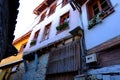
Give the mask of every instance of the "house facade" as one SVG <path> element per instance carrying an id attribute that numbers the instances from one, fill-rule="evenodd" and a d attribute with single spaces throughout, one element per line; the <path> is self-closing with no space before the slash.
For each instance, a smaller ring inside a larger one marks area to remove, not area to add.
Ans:
<path id="1" fill-rule="evenodd" d="M 120 27 L 118 25 L 119 19 L 116 17 L 120 17 L 119 15 L 119 11 L 120 7 L 117 5 L 119 5 L 119 1 L 111 0 L 92 0 L 94 1 L 90 0 L 91 1 L 86 1 L 86 3 L 81 7 L 82 11 L 82 16 L 84 28 L 85 40 L 86 47 L 87 51 L 87 55 L 88 55 L 86 59 L 87 64 L 89 67 L 88 73 L 89 72 L 91 74 L 95 74 L 97 76 L 101 75 L 100 79 L 107 80 L 112 80 L 112 79 L 116 80 L 120 79 L 119 75 L 118 73 L 120 72 L 119 67 L 120 67 L 119 62 L 119 57 L 116 55 L 119 55 L 120 51 L 119 47 L 120 33 L 119 31 Z M 89 60 L 89 57 L 90 59 L 92 55 L 92 59 Z M 93 58 L 93 62 L 92 60 Z"/>
<path id="2" fill-rule="evenodd" d="M 19 51 L 18 55 L 14 56 L 11 56 L 2 60 L 0 63 L 0 68 L 1 72 L 0 76 L 0 80 L 22 80 L 22 77 L 24 73 L 25 72 L 23 66 L 24 68 L 23 61 L 23 57 L 22 59 L 23 55 L 23 51 L 26 46 L 28 40 L 31 33 L 30 31 L 28 32 L 19 38 L 14 41 L 13 40 L 13 44 L 18 51 Z"/>
<path id="3" fill-rule="evenodd" d="M 35 25 L 33 29 L 29 40 L 24 52 L 24 57 L 23 57 L 26 62 L 24 62 L 25 64 L 26 72 L 24 75 L 24 79 L 33 80 L 55 80 L 61 78 L 59 79 L 64 80 L 65 78 L 69 80 L 73 80 L 74 76 L 80 73 L 80 66 L 81 68 L 80 61 L 80 56 L 81 50 L 79 49 L 82 49 L 80 45 L 82 45 L 82 40 L 81 38 L 82 34 L 82 30 L 80 26 L 81 25 L 79 17 L 79 13 L 76 9 L 76 11 L 74 11 L 67 0 L 51 0 L 51 2 L 48 0 L 44 0 L 39 6 L 35 8 L 33 12 L 38 16 L 35 20 L 36 20 Z M 74 34 L 74 31 L 71 30 L 75 30 L 77 33 Z"/>
<path id="4" fill-rule="evenodd" d="M 117 19 L 115 18 L 119 17 L 119 1 L 111 0 L 80 0 L 82 1 L 76 0 L 51 0 L 51 2 L 48 0 L 44 0 L 40 5 L 35 8 L 33 12 L 37 15 L 36 19 L 35 20 L 30 38 L 26 46 L 23 57 L 24 59 L 24 63 L 26 72 L 23 78 L 26 80 L 39 80 L 59 80 L 57 79 L 64 80 L 71 80 L 75 79 L 80 78 L 85 80 L 85 77 L 94 79 L 103 80 L 113 80 L 113 79 L 117 80 L 119 77 L 120 70 L 119 69 L 119 55 L 119 50 L 120 36 L 119 38 L 120 33 L 118 24 L 119 20 L 119 18 Z M 34 75 L 36 76 L 31 76 Z"/>

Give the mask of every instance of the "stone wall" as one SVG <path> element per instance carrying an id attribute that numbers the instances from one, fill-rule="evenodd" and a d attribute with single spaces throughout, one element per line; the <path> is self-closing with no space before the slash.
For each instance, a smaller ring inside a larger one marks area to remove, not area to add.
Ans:
<path id="1" fill-rule="evenodd" d="M 11 72 L 11 73 L 8 80 L 22 80 L 22 78 L 25 72 L 24 68 L 24 64 L 22 63 L 20 63 L 18 68 L 17 68 L 16 72 Z"/>
<path id="2" fill-rule="evenodd" d="M 39 58 L 39 62 L 37 71 L 35 71 L 35 61 L 34 60 L 29 62 L 28 61 L 27 67 L 28 65 L 28 71 L 24 73 L 23 80 L 45 80 L 46 69 L 48 61 L 49 54 L 47 54 L 49 53 L 45 54 L 40 57 Z"/>

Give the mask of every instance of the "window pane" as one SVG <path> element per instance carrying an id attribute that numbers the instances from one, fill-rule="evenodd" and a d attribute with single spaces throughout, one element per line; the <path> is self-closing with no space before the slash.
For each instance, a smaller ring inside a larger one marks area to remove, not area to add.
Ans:
<path id="1" fill-rule="evenodd" d="M 89 20 L 93 19 L 95 15 L 99 13 L 100 11 L 104 11 L 105 13 L 103 17 L 104 18 L 105 17 L 114 11 L 110 2 L 110 0 L 89 0 L 89 2 L 87 4 L 88 17 L 88 21 Z"/>
<path id="2" fill-rule="evenodd" d="M 47 25 L 46 24 L 43 36 L 43 40 L 48 39 L 50 30 L 51 23 Z"/>
<path id="3" fill-rule="evenodd" d="M 55 4 L 51 6 L 49 14 L 50 15 L 54 13 L 56 8 L 56 2 Z"/>
<path id="4" fill-rule="evenodd" d="M 97 3 L 93 5 L 94 16 L 95 15 L 100 12 L 99 11 L 98 5 Z"/>
<path id="5" fill-rule="evenodd" d="M 46 15 L 46 12 L 44 12 L 41 16 L 40 22 L 43 21 Z"/>
<path id="6" fill-rule="evenodd" d="M 65 22 L 69 22 L 69 12 L 67 13 L 62 16 L 61 16 L 60 20 L 60 24 L 63 24 Z"/>
<path id="7" fill-rule="evenodd" d="M 66 5 L 68 2 L 68 0 L 63 0 L 62 5 L 62 7 Z"/>
<path id="8" fill-rule="evenodd" d="M 36 33 L 35 31 L 34 39 L 37 39 L 40 31 L 39 29 Z"/>
<path id="9" fill-rule="evenodd" d="M 22 45 L 20 49 L 19 52 L 22 52 L 26 46 L 27 43 L 25 43 L 23 44 Z"/>
<path id="10" fill-rule="evenodd" d="M 110 8 L 106 0 L 100 0 L 101 8 L 105 11 Z"/>

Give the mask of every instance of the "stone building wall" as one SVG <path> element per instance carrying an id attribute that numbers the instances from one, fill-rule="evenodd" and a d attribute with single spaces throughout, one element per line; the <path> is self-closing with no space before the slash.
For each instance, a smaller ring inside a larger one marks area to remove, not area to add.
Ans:
<path id="1" fill-rule="evenodd" d="M 49 53 L 45 54 L 40 57 L 39 58 L 39 62 L 37 71 L 35 71 L 35 60 L 28 62 L 27 67 L 28 65 L 28 71 L 24 73 L 23 80 L 45 80 L 46 69 L 48 61 Z"/>
<path id="2" fill-rule="evenodd" d="M 20 63 L 19 66 L 15 72 L 11 72 L 9 76 L 9 79 L 7 80 L 22 80 L 22 78 L 25 72 L 24 68 L 24 64 L 22 63 Z"/>

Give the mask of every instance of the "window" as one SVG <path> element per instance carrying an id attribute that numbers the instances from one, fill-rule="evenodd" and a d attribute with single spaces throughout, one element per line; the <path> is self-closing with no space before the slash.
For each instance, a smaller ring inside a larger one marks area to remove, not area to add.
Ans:
<path id="1" fill-rule="evenodd" d="M 109 0 L 93 0 L 89 1 L 87 5 L 88 13 L 88 21 L 89 19 L 88 25 L 88 29 L 90 29 L 97 24 L 102 22 L 102 18 L 103 19 L 109 15 L 113 12 L 114 12 L 114 10 Z"/>
<path id="2" fill-rule="evenodd" d="M 60 22 L 59 26 L 56 27 L 57 33 L 59 33 L 67 29 L 68 29 L 69 25 L 69 12 L 66 13 L 60 17 Z"/>
<path id="3" fill-rule="evenodd" d="M 56 3 L 50 7 L 49 16 L 55 12 L 56 7 Z"/>
<path id="4" fill-rule="evenodd" d="M 35 32 L 33 39 L 30 44 L 30 46 L 31 46 L 35 45 L 39 34 L 40 30 L 39 30 Z"/>
<path id="5" fill-rule="evenodd" d="M 69 12 L 66 13 L 60 17 L 60 24 L 63 24 L 65 22 L 69 22 Z"/>
<path id="6" fill-rule="evenodd" d="M 41 16 L 40 22 L 43 21 L 46 15 L 46 11 L 47 12 L 46 10 Z"/>
<path id="7" fill-rule="evenodd" d="M 62 7 L 65 6 L 68 2 L 68 0 L 63 0 L 62 3 Z"/>
<path id="8" fill-rule="evenodd" d="M 39 30 L 35 32 L 34 36 L 34 40 L 36 40 L 38 37 L 40 30 Z"/>
<path id="9" fill-rule="evenodd" d="M 87 5 L 88 11 L 88 19 L 90 20 L 96 15 L 99 13 L 104 11 L 104 16 L 102 17 L 105 17 L 111 13 L 112 11 L 113 13 L 113 8 L 110 2 L 110 0 L 93 0 L 89 1 Z"/>
<path id="10" fill-rule="evenodd" d="M 23 44 L 22 45 L 20 49 L 19 52 L 22 52 L 25 48 L 27 43 L 25 43 Z"/>
<path id="11" fill-rule="evenodd" d="M 49 35 L 51 24 L 50 22 L 47 26 L 46 24 L 44 31 L 42 40 L 45 40 L 49 38 Z"/>

